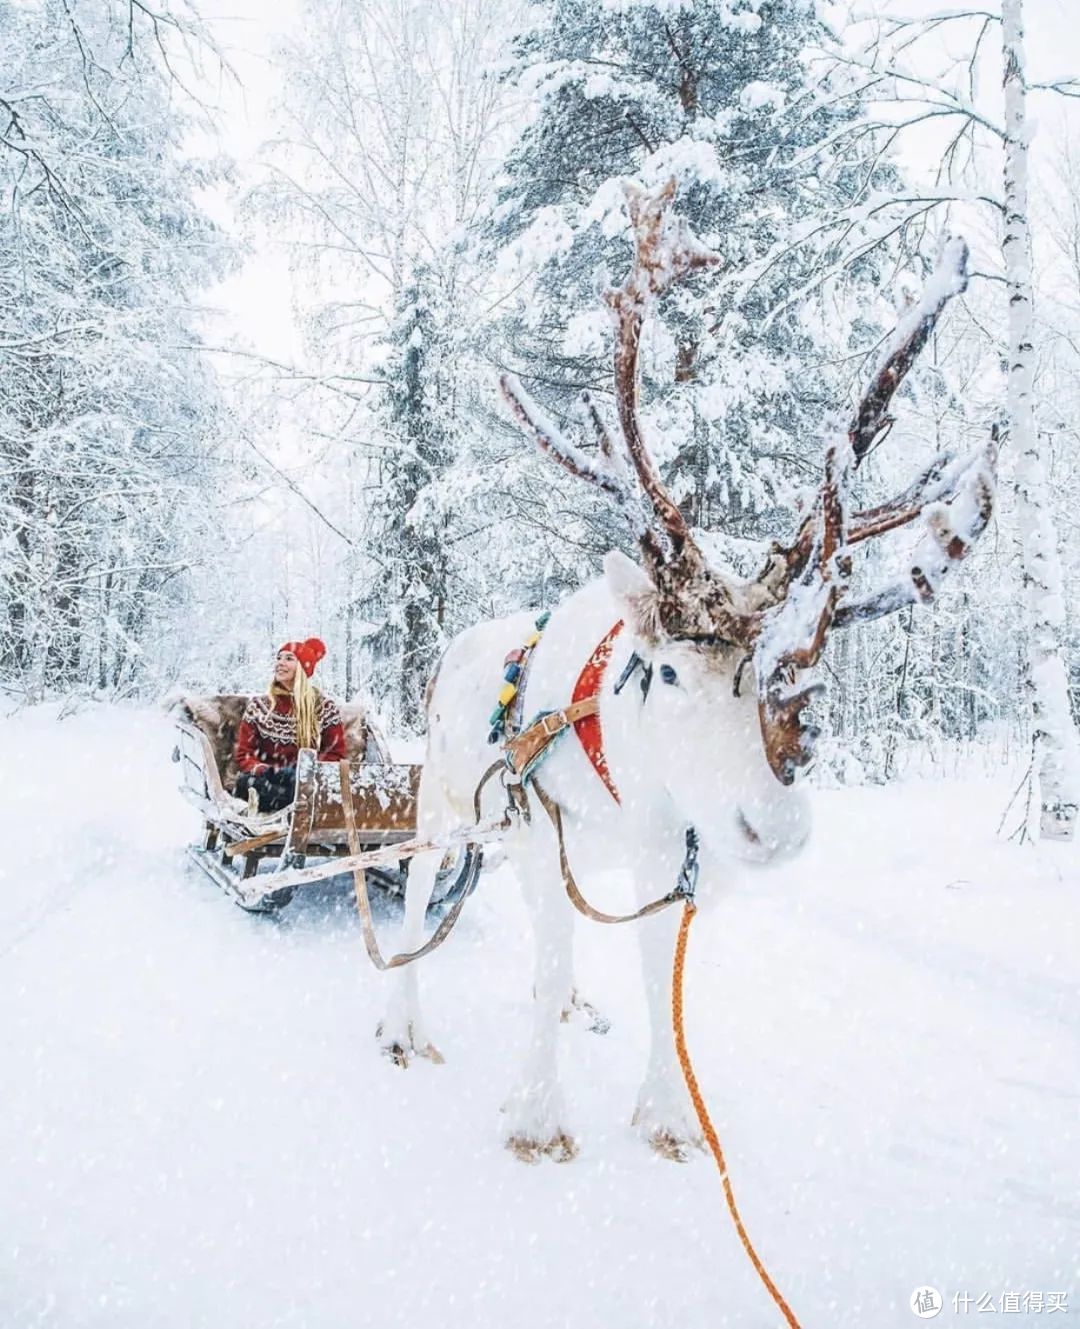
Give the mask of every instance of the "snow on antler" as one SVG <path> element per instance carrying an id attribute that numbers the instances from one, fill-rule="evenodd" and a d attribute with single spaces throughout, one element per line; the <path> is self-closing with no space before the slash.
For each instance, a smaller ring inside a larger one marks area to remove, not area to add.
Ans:
<path id="1" fill-rule="evenodd" d="M 817 733 L 802 717 L 821 687 L 801 682 L 799 675 L 817 665 L 830 629 L 883 616 L 907 604 L 931 600 L 947 571 L 963 560 L 990 520 L 995 492 L 996 441 L 957 463 L 948 452 L 939 453 L 906 489 L 884 504 L 847 516 L 849 478 L 892 422 L 887 412 L 893 397 L 931 334 L 947 302 L 966 288 L 968 247 L 962 239 L 949 239 L 921 296 L 904 313 L 885 346 L 879 364 L 846 432 L 827 449 L 824 483 L 792 546 L 778 552 L 787 562 L 790 578 L 786 596 L 763 616 L 753 655 L 758 686 L 759 715 L 767 756 L 775 774 L 786 785 L 811 758 Z M 852 572 L 851 551 L 855 545 L 921 518 L 925 529 L 906 577 L 850 606 L 842 604 Z"/>
<path id="2" fill-rule="evenodd" d="M 827 449 L 824 481 L 811 517 L 809 550 L 799 576 L 788 584 L 785 596 L 763 615 L 753 655 L 759 698 L 759 717 L 767 758 L 774 773 L 784 785 L 792 783 L 798 770 L 811 761 L 819 730 L 803 721 L 803 712 L 823 689 L 817 682 L 800 685 L 799 674 L 816 666 L 851 570 L 847 536 L 847 486 L 854 459 L 850 436 L 840 435 Z"/>
<path id="3" fill-rule="evenodd" d="M 976 449 L 966 460 L 951 487 L 952 496 L 944 501 L 927 502 L 922 511 L 925 531 L 915 550 L 908 573 L 889 586 L 856 602 L 841 606 L 835 615 L 834 626 L 841 628 L 857 622 L 866 622 L 889 614 L 909 604 L 932 602 L 941 582 L 951 569 L 965 559 L 985 529 L 992 514 L 996 490 L 997 435 L 996 427 L 990 442 Z"/>
<path id="4" fill-rule="evenodd" d="M 523 387 L 515 374 L 506 373 L 499 380 L 503 395 L 516 419 L 523 429 L 532 434 L 539 449 L 567 471 L 606 491 L 619 501 L 625 501 L 628 495 L 623 479 L 613 471 L 608 460 L 608 450 L 602 445 L 601 449 L 604 460 L 600 464 L 568 441 L 539 405 Z"/>
<path id="5" fill-rule="evenodd" d="M 673 178 L 652 195 L 633 182 L 625 183 L 627 206 L 634 232 L 635 256 L 629 273 L 623 284 L 604 293 L 615 322 L 616 336 L 614 376 L 618 417 L 630 459 L 658 523 L 655 538 L 644 547 L 647 560 L 652 563 L 676 561 L 688 546 L 692 547 L 689 531 L 680 511 L 664 487 L 648 451 L 638 413 L 638 361 L 642 328 L 651 300 L 694 271 L 715 265 L 722 260 L 695 237 L 682 218 L 672 218 L 667 211 L 677 185 Z M 662 555 L 665 543 L 670 551 L 667 558 Z"/>
<path id="6" fill-rule="evenodd" d="M 631 484 L 622 453 L 617 447 L 605 421 L 588 391 L 582 391 L 580 400 L 584 410 L 594 430 L 604 460 L 613 475 L 628 487 Z"/>
<path id="7" fill-rule="evenodd" d="M 856 408 L 847 430 L 851 448 L 851 470 L 857 469 L 875 443 L 892 424 L 889 408 L 895 395 L 933 331 L 948 301 L 966 289 L 969 251 L 965 240 L 957 237 L 947 240 L 921 295 L 904 312 L 892 334 L 888 337 L 868 386 Z M 924 506 L 951 491 L 945 477 L 956 478 L 950 467 L 953 459 L 948 452 L 939 453 L 910 487 L 883 505 L 851 516 L 849 539 L 853 544 L 915 520 Z M 812 548 L 817 507 L 811 509 L 792 545 L 784 552 L 794 577 L 800 573 Z"/>
<path id="8" fill-rule="evenodd" d="M 887 412 L 893 396 L 930 337 L 944 308 L 953 297 L 964 292 L 967 288 L 969 248 L 963 238 L 953 237 L 945 242 L 938 260 L 919 298 L 906 309 L 886 344 L 868 390 L 861 400 L 851 426 L 850 434 L 854 455 L 854 466 L 858 467 L 883 428 L 889 423 Z"/>

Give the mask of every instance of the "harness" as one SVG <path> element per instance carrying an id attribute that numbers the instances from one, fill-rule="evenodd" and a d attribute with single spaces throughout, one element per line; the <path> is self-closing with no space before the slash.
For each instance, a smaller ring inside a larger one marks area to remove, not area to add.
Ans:
<path id="1" fill-rule="evenodd" d="M 562 809 L 534 779 L 538 767 L 562 736 L 573 728 L 592 766 L 617 804 L 622 804 L 604 754 L 598 699 L 616 639 L 624 627 L 623 619 L 616 622 L 594 649 L 578 677 L 569 706 L 556 711 L 540 712 L 526 728 L 514 733 L 511 709 L 519 716 L 523 704 L 528 665 L 548 618 L 546 614 L 523 649 L 507 657 L 507 665 L 514 664 L 513 691 L 496 714 L 503 727 L 491 740 L 503 739 L 504 768 L 501 772 L 511 800 L 504 819 L 508 825 L 516 811 L 529 820 L 526 787 L 529 783 L 551 822 L 557 838 L 561 872 L 567 894 L 578 911 L 596 922 L 614 924 L 645 918 L 681 900 L 683 907 L 672 970 L 672 1023 L 677 1056 L 698 1122 L 718 1169 L 729 1213 L 749 1260 L 790 1329 L 799 1329 L 799 1324 L 751 1242 L 737 1206 L 724 1154 L 693 1068 L 685 1037 L 683 1002 L 683 982 L 689 928 L 696 911 L 695 897 L 699 870 L 699 838 L 693 825 L 686 828 L 684 858 L 674 888 L 630 914 L 614 915 L 598 910 L 583 897 L 571 870 L 564 837 Z M 653 669 L 634 651 L 613 689 L 617 695 L 640 667 L 642 698 L 647 700 Z M 475 811 L 479 820 L 481 789 L 501 767 L 497 762 L 486 772 L 475 795 Z M 735 686 L 737 692 L 745 661 L 739 668 Z"/>
<path id="2" fill-rule="evenodd" d="M 620 618 L 595 648 L 577 678 L 569 705 L 559 710 L 539 712 L 525 729 L 505 734 L 503 748 L 505 764 L 514 781 L 522 785 L 533 778 L 539 765 L 551 751 L 555 742 L 572 728 L 595 771 L 616 803 L 622 803 L 611 775 L 604 751 L 599 711 L 599 695 L 616 639 L 625 625 Z M 516 692 L 519 708 L 523 701 L 528 665 L 536 642 L 533 642 L 516 682 Z"/>
<path id="3" fill-rule="evenodd" d="M 513 733 L 514 719 L 522 710 L 528 665 L 548 619 L 545 615 L 523 648 L 506 656 L 507 669 L 514 665 L 512 697 L 499 699 L 501 709 L 492 718 L 502 721 L 504 780 L 512 806 L 527 822 L 530 818 L 527 785 L 532 789 L 553 826 L 558 843 L 561 873 L 567 894 L 578 911 L 596 922 L 613 924 L 637 920 L 664 909 L 679 900 L 693 902 L 697 882 L 699 840 L 694 826 L 687 827 L 685 854 L 675 886 L 664 895 L 625 915 L 613 915 L 597 909 L 584 897 L 574 878 L 566 847 L 561 806 L 535 781 L 536 771 L 560 739 L 573 728 L 591 765 L 616 803 L 622 804 L 605 756 L 599 712 L 599 697 L 615 643 L 625 624 L 620 618 L 597 644 L 577 678 L 569 705 L 558 710 L 540 711 L 525 728 Z M 635 651 L 614 687 L 617 695 L 639 666 L 642 670 L 642 699 L 648 696 L 652 671 Z M 485 776 L 485 781 L 498 767 L 498 763 Z"/>

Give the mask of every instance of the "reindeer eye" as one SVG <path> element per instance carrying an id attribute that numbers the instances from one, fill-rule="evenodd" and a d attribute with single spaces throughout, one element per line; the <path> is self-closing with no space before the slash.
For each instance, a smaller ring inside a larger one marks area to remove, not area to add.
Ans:
<path id="1" fill-rule="evenodd" d="M 667 664 L 661 664 L 659 671 L 661 680 L 666 684 L 672 685 L 677 684 L 678 680 L 677 674 L 674 668 Z"/>

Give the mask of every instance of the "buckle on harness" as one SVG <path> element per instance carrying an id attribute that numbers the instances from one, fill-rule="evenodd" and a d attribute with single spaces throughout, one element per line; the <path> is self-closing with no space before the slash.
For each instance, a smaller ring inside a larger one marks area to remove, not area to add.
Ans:
<path id="1" fill-rule="evenodd" d="M 675 898 L 681 898 L 694 903 L 700 868 L 699 859 L 699 837 L 695 827 L 687 826 L 685 834 L 685 855 L 680 869 L 674 894 Z"/>
<path id="2" fill-rule="evenodd" d="M 545 736 L 553 737 L 567 727 L 569 723 L 563 710 L 558 710 L 543 715 L 538 722 Z"/>

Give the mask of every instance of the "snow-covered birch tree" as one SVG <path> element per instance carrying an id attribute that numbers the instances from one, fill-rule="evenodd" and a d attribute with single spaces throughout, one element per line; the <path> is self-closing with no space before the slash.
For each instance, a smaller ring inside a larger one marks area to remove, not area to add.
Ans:
<path id="1" fill-rule="evenodd" d="M 281 131 L 267 147 L 268 177 L 252 194 L 259 220 L 290 246 L 312 377 L 322 387 L 293 418 L 297 437 L 309 441 L 313 472 L 349 474 L 353 506 L 345 511 L 339 484 L 327 501 L 350 544 L 338 551 L 351 658 L 362 659 L 373 689 L 395 719 L 413 728 L 422 716 L 421 696 L 447 630 L 460 624 L 466 597 L 457 581 L 468 551 L 455 542 L 475 519 L 452 499 L 455 466 L 469 469 L 457 446 L 471 379 L 465 367 L 479 292 L 469 254 L 468 236 L 486 197 L 504 119 L 505 91 L 485 74 L 505 41 L 505 23 L 517 7 L 499 0 L 418 5 L 397 0 L 346 1 L 331 8 L 310 3 L 281 57 L 286 76 L 280 110 Z"/>
<path id="2" fill-rule="evenodd" d="M 1065 616 L 1058 538 L 1047 488 L 1044 443 L 1037 424 L 1034 384 L 1037 358 L 1033 296 L 1033 256 L 1028 191 L 1031 145 L 1021 0 L 1001 0 L 996 12 L 955 10 L 928 13 L 917 18 L 882 18 L 863 52 L 844 59 L 863 74 L 879 99 L 883 117 L 898 134 L 936 122 L 949 124 L 935 181 L 917 200 L 919 208 L 962 210 L 969 221 L 987 206 L 998 224 L 1002 278 L 1007 295 L 1007 324 L 999 349 L 1006 368 L 1004 407 L 1023 585 L 1023 618 L 1027 656 L 1025 689 L 1031 714 L 1034 750 L 1033 771 L 1040 785 L 1041 833 L 1045 838 L 1072 838 L 1080 795 L 1080 756 L 1075 722 L 1071 714 L 1062 639 Z M 968 35 L 967 50 L 947 62 L 962 73 L 964 86 L 954 77 L 936 77 L 913 61 L 924 42 L 945 27 Z M 978 75 L 985 59 L 987 34 L 1001 32 L 1002 106 L 987 106 L 979 94 Z M 995 160 L 1002 174 L 1003 189 L 998 195 L 986 180 L 988 162 Z M 1040 91 L 1076 91 L 1068 81 L 1040 85 Z"/>
<path id="3" fill-rule="evenodd" d="M 1033 739 L 1040 791 L 1042 837 L 1071 840 L 1080 803 L 1080 759 L 1076 729 L 1071 716 L 1061 638 L 1065 615 L 1057 535 L 1050 510 L 1044 457 L 1035 415 L 1034 381 L 1035 363 L 1031 242 L 1028 193 L 1029 143 L 1022 0 L 1001 0 L 1005 114 L 1004 169 L 1005 218 L 1002 245 L 1009 304 L 1008 420 L 1016 459 L 1014 480 L 1028 622 L 1028 688 L 1034 728 Z"/>

